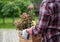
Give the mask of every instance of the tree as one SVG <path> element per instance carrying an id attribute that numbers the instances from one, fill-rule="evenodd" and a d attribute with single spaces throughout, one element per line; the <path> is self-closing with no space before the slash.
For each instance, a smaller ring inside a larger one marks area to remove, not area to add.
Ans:
<path id="1" fill-rule="evenodd" d="M 11 15 L 11 16 L 13 20 L 12 24 L 14 22 L 16 13 L 18 16 L 20 13 L 19 7 L 18 7 L 13 3 L 15 2 L 9 2 L 8 4 L 3 7 L 2 12 L 6 15 Z"/>
<path id="2" fill-rule="evenodd" d="M 3 25 L 5 22 L 5 14 L 3 14 L 2 9 L 4 6 L 4 4 L 1 0 L 0 3 L 0 16 L 3 20 Z"/>
<path id="3" fill-rule="evenodd" d="M 23 1 L 19 0 L 0 0 L 0 17 L 4 18 L 3 19 L 3 23 L 5 23 L 5 17 L 10 17 L 8 16 L 12 17 L 13 21 L 14 21 L 15 16 L 19 16 L 20 14 L 24 12 L 28 13 L 28 11 L 27 7 L 31 2 L 28 0 L 21 0 Z"/>

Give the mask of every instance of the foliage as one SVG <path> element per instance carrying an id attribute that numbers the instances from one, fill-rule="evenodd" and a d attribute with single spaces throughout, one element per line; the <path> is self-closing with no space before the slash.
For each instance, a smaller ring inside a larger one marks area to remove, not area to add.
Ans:
<path id="1" fill-rule="evenodd" d="M 15 2 L 16 6 L 18 6 L 19 7 L 22 14 L 24 12 L 28 13 L 29 12 L 28 5 L 30 5 L 31 3 L 29 0 L 22 0 L 22 1 L 17 1 Z M 35 10 L 33 9 L 33 10 Z M 34 13 L 33 11 L 32 11 Z"/>
<path id="2" fill-rule="evenodd" d="M 28 12 L 27 6 L 31 3 L 29 0 L 21 0 L 23 1 L 19 0 L 0 0 L 0 8 L 2 11 L 2 13 L 8 17 L 11 17 L 13 13 L 14 16 L 20 16 L 18 15 L 24 12 Z M 3 6 L 3 4 L 4 4 L 4 5 Z M 0 12 L 1 13 L 1 10 Z M 1 15 L 2 14 L 0 14 L 0 15 Z"/>
<path id="3" fill-rule="evenodd" d="M 18 7 L 12 2 L 10 2 L 10 3 L 4 6 L 2 10 L 2 11 L 5 15 L 10 16 L 8 15 L 13 16 L 14 14 L 14 17 L 17 13 L 17 15 L 20 14 L 20 11 Z"/>
<path id="4" fill-rule="evenodd" d="M 1 0 L 0 5 L 0 17 L 3 17 L 4 15 L 1 10 L 2 10 L 2 9 L 4 5 L 4 4 Z"/>
<path id="5" fill-rule="evenodd" d="M 16 20 L 13 18 L 18 17 L 19 17 L 20 14 L 24 12 L 28 13 L 29 8 L 28 10 L 27 6 L 31 3 L 29 0 L 21 0 L 23 1 L 19 0 L 0 0 L 0 17 L 4 18 L 3 19 L 3 23 L 5 21 L 5 17 L 12 17 L 13 21 Z"/>
<path id="6" fill-rule="evenodd" d="M 31 23 L 32 25 L 32 19 L 30 15 L 26 13 L 22 13 L 22 15 L 20 15 L 20 17 L 19 21 L 15 21 L 15 24 L 18 30 L 20 30 L 28 28 L 32 26 Z"/>
<path id="7" fill-rule="evenodd" d="M 34 20 L 33 16 L 34 18 L 34 13 L 32 13 L 33 5 L 34 4 L 30 4 L 27 8 L 28 9 L 28 13 L 25 12 L 21 14 L 23 15 L 20 15 L 20 19 L 21 20 L 17 21 L 14 22 L 16 26 L 18 29 L 19 30 L 25 29 L 31 27 L 32 25 L 32 20 Z"/>

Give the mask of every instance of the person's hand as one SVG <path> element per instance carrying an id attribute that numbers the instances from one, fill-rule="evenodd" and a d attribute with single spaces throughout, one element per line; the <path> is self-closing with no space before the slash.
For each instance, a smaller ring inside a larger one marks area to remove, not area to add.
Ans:
<path id="1" fill-rule="evenodd" d="M 26 29 L 26 30 L 28 34 L 32 35 L 32 29 L 36 27 L 34 26 L 30 27 L 32 28 Z"/>
<path id="2" fill-rule="evenodd" d="M 29 35 L 26 30 L 27 29 L 23 30 L 20 32 L 20 33 L 24 39 L 29 39 Z"/>

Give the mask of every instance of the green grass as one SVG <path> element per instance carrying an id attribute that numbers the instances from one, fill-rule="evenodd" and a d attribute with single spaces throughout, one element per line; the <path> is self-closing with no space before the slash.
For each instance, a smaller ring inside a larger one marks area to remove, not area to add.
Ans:
<path id="1" fill-rule="evenodd" d="M 5 18 L 5 24 L 3 24 L 3 21 L 0 17 L 0 28 L 12 28 L 12 29 L 16 28 L 16 26 L 12 24 L 12 18 Z M 15 20 L 18 20 L 20 18 L 15 18 Z"/>
<path id="2" fill-rule="evenodd" d="M 16 26 L 12 24 L 12 18 L 5 18 L 5 24 L 3 24 L 3 22 L 1 18 L 0 19 L 0 28 L 7 29 L 5 28 L 9 29 L 12 28 L 10 29 L 15 29 L 16 27 Z M 39 17 L 35 17 L 35 21 L 37 21 L 37 18 Z M 19 20 L 19 18 L 15 18 L 15 20 Z"/>
<path id="3" fill-rule="evenodd" d="M 7 24 L 0 24 L 0 28 L 6 29 L 7 27 L 8 29 L 12 28 L 12 29 L 16 28 L 15 25 L 14 25 L 10 23 L 5 23 Z"/>

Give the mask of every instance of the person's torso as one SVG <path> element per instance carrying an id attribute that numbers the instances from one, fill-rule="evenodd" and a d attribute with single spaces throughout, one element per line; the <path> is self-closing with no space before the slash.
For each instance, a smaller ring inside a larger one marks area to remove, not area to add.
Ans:
<path id="1" fill-rule="evenodd" d="M 52 13 L 53 17 L 51 18 L 54 18 L 49 21 L 51 22 L 49 26 L 52 28 L 60 28 L 60 2 L 56 2 L 53 4 L 55 4 L 52 9 L 53 9 Z"/>
<path id="2" fill-rule="evenodd" d="M 46 0 L 41 2 L 44 4 L 44 3 L 48 3 L 47 7 L 48 5 L 51 9 L 52 13 L 52 18 L 54 19 L 50 19 L 50 22 L 48 28 L 59 28 L 60 30 L 60 0 L 56 0 L 58 1 L 55 0 L 55 1 L 54 3 L 54 0 L 49 0 L 51 1 L 48 0 L 47 2 Z M 52 6 L 53 4 L 53 8 Z"/>

